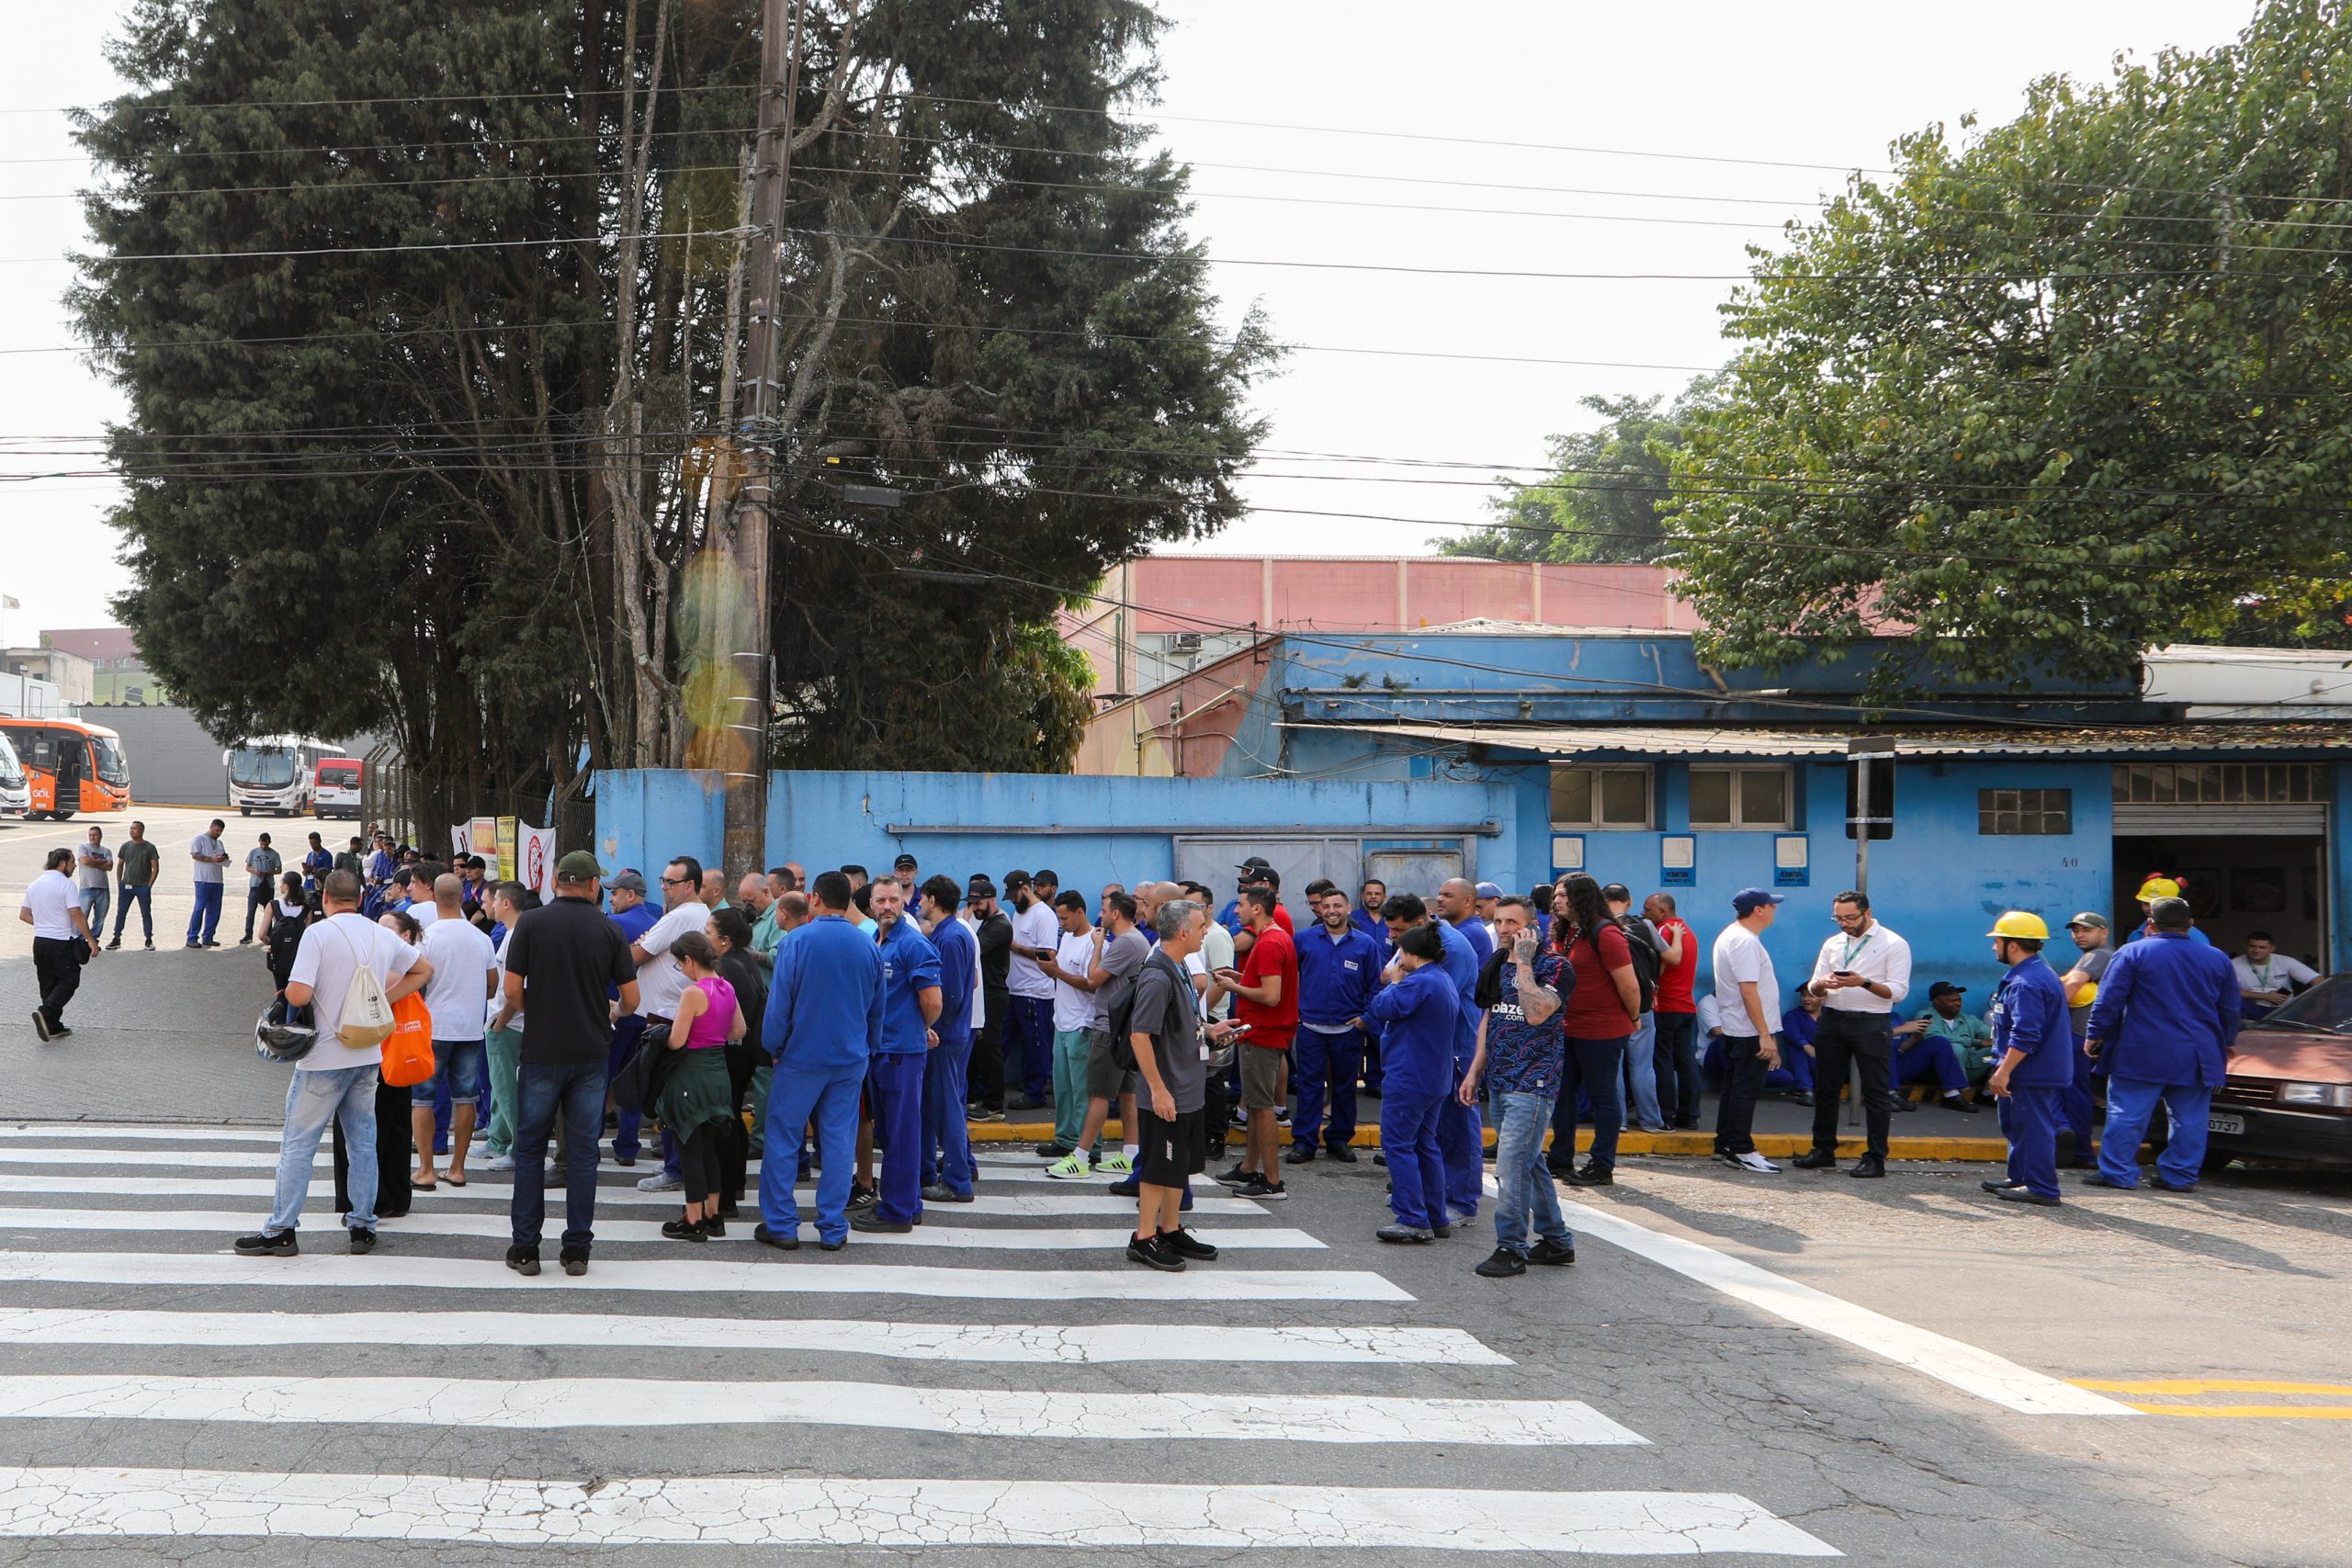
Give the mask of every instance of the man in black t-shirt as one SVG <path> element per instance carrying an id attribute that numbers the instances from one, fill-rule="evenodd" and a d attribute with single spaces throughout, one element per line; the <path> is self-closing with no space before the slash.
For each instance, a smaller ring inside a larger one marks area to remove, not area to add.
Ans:
<path id="1" fill-rule="evenodd" d="M 528 1018 L 519 1066 L 509 1267 L 525 1275 L 537 1275 L 544 1215 L 543 1165 L 548 1132 L 561 1114 L 567 1154 L 567 1218 L 560 1257 L 567 1275 L 584 1274 L 592 1243 L 598 1154 L 612 1027 L 608 987 L 617 987 L 621 1013 L 634 1012 L 639 992 L 627 939 L 600 910 L 602 870 L 592 854 L 575 850 L 558 861 L 555 900 L 519 918 L 508 941 L 505 982 L 507 1002 Z"/>
<path id="2" fill-rule="evenodd" d="M 1009 976 L 1014 933 L 1012 920 L 999 908 L 997 886 L 984 874 L 975 874 L 967 884 L 966 907 L 974 922 L 982 998 L 982 1021 L 975 1032 L 970 1070 L 970 1120 L 983 1122 L 1004 1121 L 1004 1087 L 1001 1043 L 1012 1011 Z"/>

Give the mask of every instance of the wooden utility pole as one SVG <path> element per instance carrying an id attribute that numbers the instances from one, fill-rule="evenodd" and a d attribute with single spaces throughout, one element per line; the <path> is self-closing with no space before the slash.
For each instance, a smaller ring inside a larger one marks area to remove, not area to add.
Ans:
<path id="1" fill-rule="evenodd" d="M 725 798 L 723 865 L 733 875 L 763 869 L 772 713 L 769 559 L 778 469 L 787 470 L 777 418 L 781 389 L 780 319 L 784 231 L 790 176 L 793 127 L 806 0 L 763 0 L 759 127 L 752 176 L 752 258 L 744 377 L 735 441 L 746 465 L 731 542 L 734 585 L 745 610 L 730 620 L 739 629 L 738 647 L 731 651 L 726 729 L 742 747 L 723 746 Z"/>

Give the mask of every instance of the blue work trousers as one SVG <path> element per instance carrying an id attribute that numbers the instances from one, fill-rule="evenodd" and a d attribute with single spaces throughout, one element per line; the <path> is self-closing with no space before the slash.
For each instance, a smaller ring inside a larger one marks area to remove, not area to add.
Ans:
<path id="1" fill-rule="evenodd" d="M 2067 1090 L 2061 1086 L 2013 1086 L 2009 1096 L 1997 1101 L 2001 1129 L 2008 1141 L 2007 1178 L 2039 1197 L 2059 1197 L 2055 1158 L 2056 1124 L 2062 1100 Z"/>
<path id="2" fill-rule="evenodd" d="M 219 882 L 198 882 L 194 885 L 195 901 L 185 941 L 190 944 L 214 942 L 222 907 L 223 884 Z"/>
<path id="3" fill-rule="evenodd" d="M 1009 1012 L 1000 1037 L 1004 1041 L 1007 1082 L 1017 1083 L 1025 1098 L 1035 1107 L 1050 1104 L 1053 1086 L 1054 1053 L 1053 998 L 1026 997 L 1015 994 L 1009 997 Z"/>
<path id="4" fill-rule="evenodd" d="M 1444 1204 L 1456 1219 L 1474 1218 L 1484 1195 L 1483 1118 L 1479 1106 L 1461 1104 L 1458 1094 L 1450 1090 L 1442 1097 L 1438 1111 L 1437 1138 L 1442 1163 Z M 1467 1066 L 1467 1060 L 1458 1060 L 1454 1066 L 1453 1089 L 1457 1090 Z"/>
<path id="5" fill-rule="evenodd" d="M 616 1077 L 635 1055 L 647 1021 L 639 1015 L 628 1015 L 615 1021 L 607 1061 L 607 1080 Z M 616 1160 L 634 1161 L 640 1150 L 639 1133 L 643 1111 L 616 1108 L 616 1128 L 613 1141 L 613 1152 Z M 601 1142 L 601 1116 L 597 1140 Z"/>
<path id="6" fill-rule="evenodd" d="M 2109 1114 L 2098 1156 L 2099 1170 L 2119 1186 L 2128 1188 L 2139 1184 L 2138 1150 L 2160 1100 L 2171 1116 L 2170 1137 L 2156 1161 L 2157 1180 L 2181 1190 L 2194 1187 L 2200 1177 L 2207 1145 L 2212 1089 L 2201 1085 L 2169 1085 L 2110 1076 L 2108 1089 Z"/>
<path id="7" fill-rule="evenodd" d="M 562 1249 L 584 1253 L 592 1244 L 598 1165 L 597 1150 L 607 1078 L 601 1065 L 592 1060 L 556 1064 L 522 1063 L 518 1068 L 511 1219 L 513 1245 L 536 1249 L 541 1242 L 545 1218 L 544 1164 L 548 1141 L 560 1115 L 562 1122 L 566 1165 L 566 1222 L 560 1243 Z"/>
<path id="8" fill-rule="evenodd" d="M 837 1244 L 847 1237 L 847 1205 L 854 1166 L 860 1093 L 866 1078 L 866 1067 L 855 1065 L 827 1072 L 800 1072 L 780 1064 L 773 1074 L 764 1123 L 759 1196 L 762 1219 L 771 1234 L 780 1238 L 797 1238 L 800 1221 L 794 1188 L 801 1165 L 806 1131 L 812 1120 L 816 1122 L 820 1163 L 816 1190 L 817 1225 L 820 1240 Z"/>
<path id="9" fill-rule="evenodd" d="M 1362 1072 L 1366 1038 L 1360 1030 L 1330 1035 L 1302 1026 L 1293 1039 L 1292 1076 L 1296 1100 L 1290 1130 L 1293 1143 L 1311 1149 L 1319 1142 L 1332 1148 L 1351 1144 L 1357 1125 L 1356 1083 Z M 1329 1129 L 1324 1132 L 1326 1097 L 1329 1100 Z"/>
<path id="10" fill-rule="evenodd" d="M 2072 1039 L 2073 1083 L 2063 1091 L 2061 1111 L 2064 1125 L 2074 1136 L 2069 1164 L 2085 1168 L 2096 1164 L 2093 1149 L 2093 1123 L 2097 1107 L 2103 1095 L 2104 1085 L 2093 1081 L 2097 1064 L 2084 1050 L 2085 1038 L 2078 1034 Z"/>
<path id="11" fill-rule="evenodd" d="M 1445 1106 L 1462 1109 L 1450 1093 L 1420 1096 L 1391 1095 L 1382 1099 L 1380 1136 L 1390 1180 L 1390 1206 L 1399 1224 L 1430 1229 L 1450 1223 L 1445 1197 L 1448 1171 L 1441 1148 L 1440 1127 Z"/>
<path id="12" fill-rule="evenodd" d="M 1494 1093 L 1488 1096 L 1489 1115 L 1498 1129 L 1496 1171 L 1497 1194 L 1495 1218 L 1497 1245 L 1524 1257 L 1529 1250 L 1531 1227 L 1536 1236 L 1573 1247 L 1573 1237 L 1563 1219 L 1552 1174 L 1544 1163 L 1544 1136 L 1555 1099 L 1549 1091 Z"/>
<path id="13" fill-rule="evenodd" d="M 881 1167 L 877 1178 L 879 1200 L 875 1212 L 879 1219 L 895 1223 L 917 1224 L 922 1216 L 922 1117 L 926 1052 L 901 1052 L 879 1055 L 871 1059 L 866 1084 L 876 1144 L 881 1147 Z"/>
<path id="14" fill-rule="evenodd" d="M 1962 1094 L 1970 1085 L 1953 1043 L 1941 1037 L 1921 1037 L 1898 1049 L 1894 1057 L 1894 1083 L 1897 1088 L 1917 1080 L 1933 1078 L 1943 1094 Z"/>
<path id="15" fill-rule="evenodd" d="M 972 1041 L 944 1041 L 925 1055 L 922 1089 L 922 1151 L 921 1183 L 924 1188 L 939 1182 L 960 1196 L 972 1192 L 974 1171 L 969 1137 L 967 1089 Z"/>

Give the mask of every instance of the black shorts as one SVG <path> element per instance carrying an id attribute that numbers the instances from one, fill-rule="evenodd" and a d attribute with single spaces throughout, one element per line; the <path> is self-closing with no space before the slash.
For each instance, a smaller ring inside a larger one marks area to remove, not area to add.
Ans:
<path id="1" fill-rule="evenodd" d="M 1166 1188 L 1182 1188 L 1189 1177 L 1203 1172 L 1205 1165 L 1204 1123 L 1202 1110 L 1180 1111 L 1171 1122 L 1157 1118 L 1139 1094 L 1137 1111 L 1138 1154 L 1135 1171 L 1139 1183 Z"/>

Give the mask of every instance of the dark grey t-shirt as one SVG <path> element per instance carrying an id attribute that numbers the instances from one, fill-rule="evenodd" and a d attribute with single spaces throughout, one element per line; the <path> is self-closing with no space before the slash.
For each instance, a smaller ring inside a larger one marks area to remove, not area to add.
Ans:
<path id="1" fill-rule="evenodd" d="M 1155 952 L 1138 973 L 1131 1019 L 1133 1030 L 1151 1036 L 1157 1066 L 1174 1100 L 1178 1114 L 1203 1109 L 1206 1071 L 1200 1042 L 1196 998 L 1188 980 L 1174 972 L 1172 964 Z"/>
<path id="2" fill-rule="evenodd" d="M 2106 945 L 2086 952 L 2079 952 L 2066 969 L 2081 969 L 2094 986 L 2101 981 L 2115 954 L 2115 950 Z M 2086 1034 L 2091 1004 L 2086 1002 L 2079 1006 L 2070 1007 L 2070 1028 L 2078 1040 Z"/>
<path id="3" fill-rule="evenodd" d="M 1123 934 L 1105 939 L 1099 963 L 1107 975 L 1114 978 L 1137 973 L 1152 951 L 1151 946 L 1138 931 L 1131 929 Z M 1090 1027 L 1097 1031 L 1108 1030 L 1108 1010 L 1110 987 L 1106 986 L 1091 993 L 1091 1012 Z"/>

